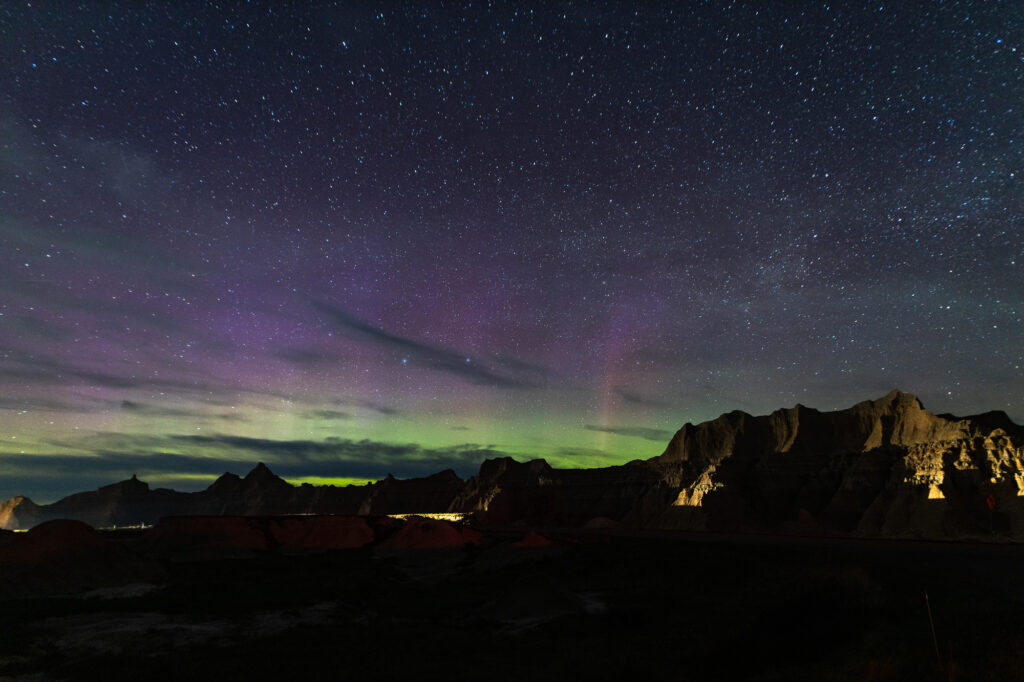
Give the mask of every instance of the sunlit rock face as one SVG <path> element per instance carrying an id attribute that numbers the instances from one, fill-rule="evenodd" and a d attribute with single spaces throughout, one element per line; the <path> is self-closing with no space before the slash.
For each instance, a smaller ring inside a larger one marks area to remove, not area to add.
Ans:
<path id="1" fill-rule="evenodd" d="M 929 413 L 913 395 L 894 391 L 879 400 L 862 402 L 848 409 L 826 413 L 800 406 L 756 418 L 737 411 L 695 426 L 688 424 L 677 433 L 658 462 L 678 470 L 680 487 L 672 508 L 650 523 L 672 527 L 772 531 L 793 527 L 796 519 L 812 519 L 827 532 L 879 536 L 959 537 L 1000 533 L 1024 539 L 1021 490 L 1024 481 L 1020 429 L 1000 412 L 964 418 Z M 990 494 L 995 509 L 988 509 Z"/>
<path id="2" fill-rule="evenodd" d="M 972 431 L 969 421 L 936 416 L 924 409 L 917 398 L 909 394 L 893 391 L 879 400 L 862 402 L 848 409 L 832 412 L 822 412 L 801 405 L 756 417 L 737 411 L 725 414 L 714 420 L 697 425 L 687 424 L 673 437 L 664 453 L 657 459 L 663 462 L 692 461 L 699 466 L 713 465 L 727 457 L 754 458 L 770 453 L 862 452 L 885 446 L 901 446 L 954 440 L 968 436 Z"/>
<path id="3" fill-rule="evenodd" d="M 28 529 L 42 521 L 43 515 L 38 506 L 25 496 L 16 496 L 0 504 L 0 528 L 10 530 Z"/>

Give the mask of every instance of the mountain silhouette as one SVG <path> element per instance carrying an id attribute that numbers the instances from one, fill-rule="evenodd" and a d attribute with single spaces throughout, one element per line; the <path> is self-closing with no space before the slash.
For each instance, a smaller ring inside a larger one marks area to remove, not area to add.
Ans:
<path id="1" fill-rule="evenodd" d="M 76 519 L 97 527 L 155 522 L 163 516 L 241 516 L 307 514 L 379 515 L 451 512 L 473 514 L 479 523 L 578 526 L 597 523 L 628 527 L 900 537 L 982 537 L 994 534 L 1024 540 L 1024 430 L 999 411 L 964 418 L 928 412 L 915 396 L 895 390 L 879 399 L 860 402 L 847 409 L 825 412 L 801 405 L 757 417 L 736 410 L 699 424 L 686 424 L 675 433 L 660 456 L 619 466 L 589 469 L 555 469 L 542 459 L 522 462 L 506 457 L 483 461 L 478 473 L 465 482 L 449 469 L 427 477 L 401 480 L 392 476 L 364 486 L 294 486 L 274 474 L 262 461 L 243 477 L 227 472 L 205 490 L 191 494 L 151 488 L 136 477 L 43 506 L 19 496 L 0 504 L 0 528 L 24 529 L 55 518 Z"/>

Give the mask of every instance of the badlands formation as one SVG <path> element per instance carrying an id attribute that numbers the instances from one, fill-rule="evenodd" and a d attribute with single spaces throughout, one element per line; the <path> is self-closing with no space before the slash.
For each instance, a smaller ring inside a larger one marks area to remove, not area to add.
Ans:
<path id="1" fill-rule="evenodd" d="M 152 488 L 135 478 L 40 506 L 21 496 L 0 504 L 0 529 L 26 529 L 53 518 L 77 519 L 96 527 L 155 523 L 170 516 L 264 516 L 301 514 L 371 516 L 394 514 L 457 513 L 470 515 L 481 526 L 604 527 L 871 537 L 1024 539 L 1024 430 L 999 411 L 964 418 L 930 413 L 915 396 L 894 390 L 878 400 L 865 401 L 843 410 L 824 412 L 800 405 L 759 417 L 736 411 L 697 425 L 685 424 L 658 457 L 598 469 L 554 469 L 544 460 L 519 462 L 507 457 L 485 461 L 476 475 L 465 481 L 449 470 L 425 478 L 401 480 L 392 477 L 364 486 L 292 486 L 261 463 L 243 478 L 227 472 L 203 492 L 187 493 Z"/>

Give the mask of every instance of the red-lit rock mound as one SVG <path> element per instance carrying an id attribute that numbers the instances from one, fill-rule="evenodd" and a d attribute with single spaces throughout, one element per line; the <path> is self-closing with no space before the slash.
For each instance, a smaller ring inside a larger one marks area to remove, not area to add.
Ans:
<path id="1" fill-rule="evenodd" d="M 537 547 L 550 547 L 553 543 L 547 538 L 533 531 L 529 531 L 522 539 L 511 544 L 515 547 L 526 547 L 530 548 Z"/>
<path id="2" fill-rule="evenodd" d="M 152 562 L 137 556 L 111 543 L 93 528 L 79 521 L 61 519 L 46 522 L 0 546 L 0 598 L 22 598 L 76 594 L 96 589 L 135 583 L 160 581 L 164 575 L 162 569 Z"/>
<path id="3" fill-rule="evenodd" d="M 145 542 L 149 551 L 158 556 L 181 560 L 251 556 L 256 553 L 271 551 L 310 551 L 359 548 L 373 542 L 376 536 L 364 517 L 343 516 L 246 517 L 242 516 L 181 516 L 164 518 L 148 533 Z"/>
<path id="4" fill-rule="evenodd" d="M 270 537 L 263 519 L 238 516 L 184 516 L 164 518 L 146 534 L 145 544 L 154 555 L 181 560 L 191 560 L 224 557 L 240 557 L 249 556 L 258 551 L 265 551 L 271 546 Z"/>
<path id="5" fill-rule="evenodd" d="M 288 517 L 269 520 L 269 526 L 272 537 L 277 546 L 284 550 L 307 550 L 350 549 L 362 547 L 373 542 L 376 536 L 364 517 L 352 516 L 307 516 L 303 517 Z"/>
<path id="6" fill-rule="evenodd" d="M 12 566 L 35 565 L 44 563 L 75 559 L 92 554 L 107 547 L 108 543 L 94 528 L 80 521 L 62 519 L 45 522 L 37 526 L 25 534 L 16 536 L 11 542 L 0 548 L 0 566 Z"/>
<path id="7" fill-rule="evenodd" d="M 419 549 L 438 549 L 462 547 L 478 543 L 482 537 L 481 533 L 469 528 L 457 526 L 442 520 L 414 516 L 410 516 L 398 531 L 381 545 L 382 548 L 392 550 Z"/>

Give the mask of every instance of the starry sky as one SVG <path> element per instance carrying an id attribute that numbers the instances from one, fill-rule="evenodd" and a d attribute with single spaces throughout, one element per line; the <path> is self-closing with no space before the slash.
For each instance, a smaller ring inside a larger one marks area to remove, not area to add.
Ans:
<path id="1" fill-rule="evenodd" d="M 0 9 L 0 499 L 26 493 L 39 503 L 137 474 L 155 486 L 200 490 L 226 469 L 243 474 L 260 460 L 291 482 L 340 483 L 423 475 L 449 467 L 468 477 L 487 456 L 544 457 L 556 467 L 600 466 L 659 455 L 676 428 L 736 409 L 761 414 L 797 403 L 836 410 L 900 387 L 934 411 L 967 414 L 998 408 L 1024 423 L 1024 7 L 1015 1 L 721 2 L 672 3 L 308 3 L 85 2 L 5 2 Z"/>

